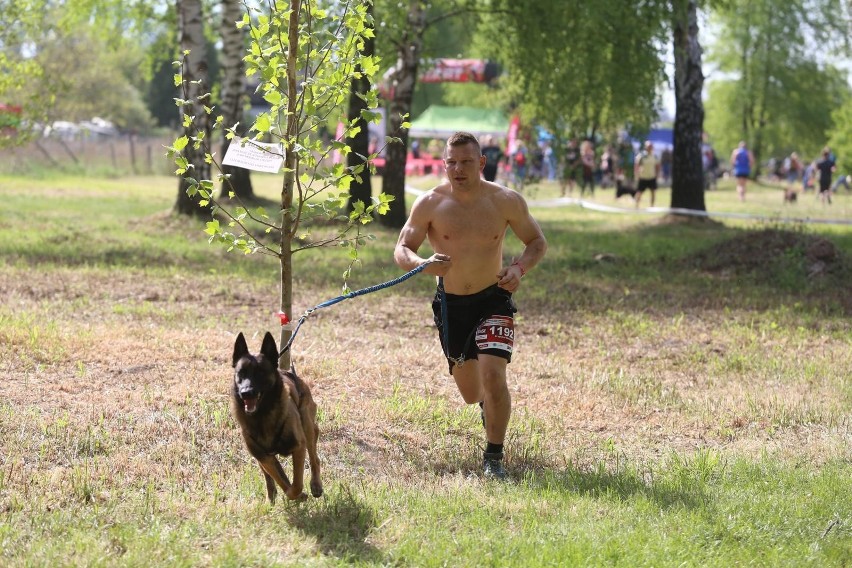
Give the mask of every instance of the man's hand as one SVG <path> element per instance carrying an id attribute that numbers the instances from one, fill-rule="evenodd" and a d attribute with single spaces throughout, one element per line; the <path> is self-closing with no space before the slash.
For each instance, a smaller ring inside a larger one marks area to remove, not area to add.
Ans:
<path id="1" fill-rule="evenodd" d="M 512 265 L 503 268 L 497 275 L 498 282 L 497 283 L 499 287 L 513 293 L 518 289 L 524 272 L 520 265 L 514 262 Z"/>
<path id="2" fill-rule="evenodd" d="M 424 272 L 435 276 L 443 277 L 448 273 L 452 265 L 451 258 L 449 255 L 435 253 L 425 261 L 430 263 L 424 270 Z"/>

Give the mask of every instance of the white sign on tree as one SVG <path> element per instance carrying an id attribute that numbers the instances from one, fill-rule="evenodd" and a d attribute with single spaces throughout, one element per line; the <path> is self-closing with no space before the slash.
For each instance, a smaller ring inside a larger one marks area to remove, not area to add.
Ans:
<path id="1" fill-rule="evenodd" d="M 281 143 L 266 143 L 250 141 L 243 144 L 233 140 L 228 148 L 223 161 L 223 165 L 227 165 L 245 168 L 250 170 L 271 173 L 278 173 L 284 161 L 284 149 Z"/>

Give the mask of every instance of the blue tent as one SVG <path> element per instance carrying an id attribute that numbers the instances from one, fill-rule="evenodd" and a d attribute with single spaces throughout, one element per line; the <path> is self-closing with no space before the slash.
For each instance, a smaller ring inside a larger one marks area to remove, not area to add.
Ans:
<path id="1" fill-rule="evenodd" d="M 650 140 L 655 146 L 673 146 L 673 129 L 652 128 L 646 138 L 646 140 Z"/>

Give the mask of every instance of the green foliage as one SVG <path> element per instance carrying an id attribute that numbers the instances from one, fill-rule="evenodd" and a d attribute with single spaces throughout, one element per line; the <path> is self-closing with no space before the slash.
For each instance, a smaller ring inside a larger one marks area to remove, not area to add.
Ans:
<path id="1" fill-rule="evenodd" d="M 848 175 L 852 174 L 852 97 L 850 97 L 845 104 L 836 109 L 833 113 L 834 126 L 831 130 L 829 143 L 837 158 L 838 173 Z"/>
<path id="2" fill-rule="evenodd" d="M 720 71 L 733 78 L 711 83 L 707 108 L 707 129 L 720 147 L 733 148 L 739 140 L 747 140 L 758 158 L 780 157 L 796 151 L 805 158 L 814 157 L 825 144 L 832 125 L 831 110 L 841 105 L 851 95 L 845 73 L 826 63 L 819 54 L 834 49 L 842 53 L 849 45 L 840 15 L 842 7 L 837 0 L 820 0 L 816 2 L 801 0 L 739 0 L 720 4 L 712 14 L 714 23 L 721 32 L 719 39 L 710 49 L 708 61 L 717 65 Z M 811 49 L 814 44 L 822 46 L 819 50 Z"/>
<path id="3" fill-rule="evenodd" d="M 47 120 L 87 120 L 96 116 L 110 120 L 121 127 L 145 132 L 152 121 L 140 95 L 146 76 L 138 71 L 144 56 L 142 36 L 158 23 L 152 6 L 146 3 L 129 3 L 112 0 L 80 0 L 58 3 L 41 0 L 0 1 L 4 24 L 0 29 L 0 102 L 22 105 L 27 122 L 41 122 Z"/>
<path id="4" fill-rule="evenodd" d="M 277 153 L 284 158 L 284 177 L 279 214 L 270 216 L 265 209 L 240 202 L 232 190 L 229 201 L 218 199 L 213 195 L 213 180 L 192 180 L 187 192 L 200 198 L 201 205 L 210 207 L 214 216 L 226 219 L 208 222 L 205 230 L 210 240 L 247 254 L 258 252 L 284 258 L 297 251 L 329 245 L 342 246 L 351 262 L 344 279 L 358 259 L 358 250 L 370 237 L 360 231 L 375 215 L 387 212 L 390 197 L 382 195 L 367 204 L 361 202 L 349 216 L 340 213 L 347 205 L 349 184 L 369 167 L 366 155 L 362 164 L 352 168 L 332 160 L 333 152 L 345 157 L 351 151 L 344 141 L 356 132 L 355 120 L 347 124 L 340 138 L 324 143 L 323 136 L 340 107 L 346 107 L 353 78 L 378 73 L 378 58 L 360 54 L 364 39 L 373 34 L 365 5 L 352 1 L 325 10 L 320 2 L 309 2 L 303 5 L 294 26 L 290 10 L 267 12 L 249 9 L 237 26 L 247 31 L 250 46 L 244 59 L 247 76 L 259 78 L 257 90 L 270 105 L 270 109 L 258 115 L 244 138 L 237 135 L 237 125 L 224 124 L 220 116 L 215 122 L 214 130 L 223 129 L 228 137 L 248 146 L 264 141 L 277 143 Z M 189 145 L 205 148 L 207 160 L 221 170 L 220 162 L 202 133 L 178 138 L 168 151 L 175 159 L 178 176 L 192 173 L 185 151 Z M 368 109 L 378 106 L 376 92 L 366 93 Z M 377 123 L 380 115 L 367 109 L 362 116 L 368 121 Z M 229 176 L 220 173 L 216 180 L 227 185 Z M 271 244 L 265 234 L 278 237 L 278 246 Z M 327 227 L 332 227 L 330 234 L 316 235 Z M 185 80 L 179 73 L 174 82 L 179 85 Z M 185 126 L 192 123 L 192 117 L 186 116 Z"/>
<path id="5" fill-rule="evenodd" d="M 506 86 L 529 120 L 542 122 L 556 132 L 568 131 L 581 134 L 613 130 L 628 123 L 646 127 L 653 119 L 658 102 L 655 93 L 663 77 L 663 61 L 661 52 L 667 15 L 656 3 L 633 4 L 615 0 L 591 3 L 578 1 L 520 2 L 501 0 L 492 3 L 494 9 L 478 29 L 477 44 L 480 50 L 504 64 Z"/>

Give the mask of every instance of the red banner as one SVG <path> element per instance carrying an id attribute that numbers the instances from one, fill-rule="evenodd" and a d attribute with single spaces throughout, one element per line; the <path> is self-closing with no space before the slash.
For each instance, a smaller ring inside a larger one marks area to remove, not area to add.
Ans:
<path id="1" fill-rule="evenodd" d="M 424 83 L 453 82 L 475 82 L 477 83 L 486 82 L 486 61 L 477 59 L 434 59 L 430 67 L 429 63 L 424 64 L 425 70 L 420 77 L 419 80 Z"/>
<path id="2" fill-rule="evenodd" d="M 417 80 L 423 83 L 462 82 L 484 83 L 489 84 L 495 80 L 500 72 L 497 64 L 491 61 L 476 59 L 443 59 L 426 60 L 421 66 L 421 71 Z M 382 80 L 377 84 L 380 95 L 386 98 L 392 98 L 394 90 L 393 85 L 393 77 L 398 70 L 395 66 L 388 69 L 383 75 Z"/>

